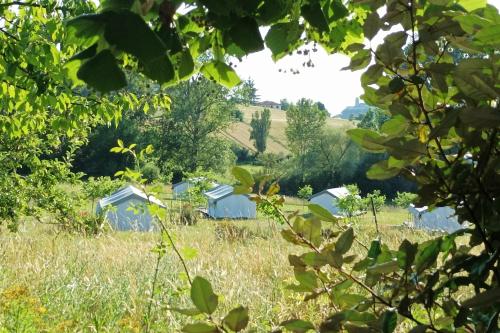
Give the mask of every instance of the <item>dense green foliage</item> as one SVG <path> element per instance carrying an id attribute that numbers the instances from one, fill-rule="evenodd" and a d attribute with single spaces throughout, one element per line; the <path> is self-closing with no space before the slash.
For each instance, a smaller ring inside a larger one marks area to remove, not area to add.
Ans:
<path id="1" fill-rule="evenodd" d="M 228 90 L 208 80 L 200 75 L 177 86 L 168 90 L 172 103 L 170 112 L 161 115 L 158 126 L 154 130 L 155 144 L 162 169 L 167 172 L 173 172 L 177 174 L 192 172 L 199 168 L 220 172 L 226 169 L 234 159 L 229 143 L 219 135 L 233 121 L 232 112 L 235 107 L 233 102 L 227 98 Z"/>
<path id="2" fill-rule="evenodd" d="M 366 253 L 352 253 L 352 244 L 356 241 L 355 232 L 319 206 L 309 205 L 312 216 L 285 215 L 277 183 L 257 185 L 250 174 L 238 167 L 234 171 L 240 193 L 250 193 L 256 186 L 260 190 L 252 197 L 266 214 L 287 227 L 281 234 L 288 241 L 306 250 L 288 257 L 297 283 L 288 288 L 305 295 L 304 302 L 322 299 L 330 305 L 321 322 L 313 323 L 295 317 L 281 322 L 282 329 L 294 332 L 377 331 L 391 333 L 399 326 L 418 332 L 498 332 L 500 276 L 499 209 L 499 80 L 500 17 L 496 8 L 481 0 L 409 0 L 343 1 L 339 0 L 167 1 L 103 1 L 99 13 L 74 17 L 64 30 L 61 23 L 68 13 L 73 17 L 93 7 L 77 2 L 55 8 L 56 2 L 42 1 L 11 8 L 17 1 L 0 6 L 2 18 L 0 74 L 2 79 L 0 193 L 2 220 L 12 220 L 34 207 L 50 207 L 64 223 L 71 223 L 74 216 L 65 214 L 67 201 L 58 201 L 54 186 L 61 180 L 74 177 L 68 170 L 72 151 L 85 140 L 88 130 L 101 122 L 112 122 L 125 109 L 136 109 L 137 100 L 123 92 L 103 97 L 81 87 L 78 78 L 100 93 L 124 89 L 129 81 L 122 70 L 129 67 L 162 84 L 184 83 L 170 92 L 174 101 L 180 96 L 188 96 L 189 85 L 219 83 L 230 88 L 241 82 L 226 56 L 241 57 L 268 47 L 276 61 L 306 43 L 318 44 L 330 53 L 343 52 L 351 56 L 350 70 L 365 70 L 361 79 L 365 93 L 362 99 L 391 116 L 377 131 L 360 127 L 349 131 L 352 140 L 371 153 L 385 153 L 367 172 L 369 178 L 383 180 L 402 174 L 418 185 L 418 204 L 453 207 L 461 223 L 470 222 L 464 229 L 449 235 L 439 235 L 421 244 L 404 240 L 398 248 L 389 248 L 380 237 L 365 245 Z M 180 309 L 181 314 L 196 316 L 196 322 L 184 326 L 183 332 L 237 332 L 245 329 L 250 319 L 248 308 L 239 305 L 223 316 L 215 315 L 220 302 L 207 279 L 191 276 L 164 223 L 161 240 L 155 251 L 162 259 L 166 238 L 182 260 L 195 309 Z M 305 156 L 316 148 L 325 123 L 317 106 L 304 99 L 288 110 L 290 147 L 305 172 Z M 180 167 L 189 171 L 200 165 L 215 169 L 213 157 L 201 155 L 213 148 L 177 144 L 174 149 L 165 145 L 158 151 L 181 152 L 192 158 Z M 190 107 L 172 105 L 172 120 L 163 122 L 166 129 L 197 121 L 203 113 L 194 102 Z M 205 119 L 212 129 L 227 121 L 226 112 Z M 323 223 L 334 230 L 332 238 L 321 238 Z M 196 134 L 188 129 L 183 140 L 200 143 Z M 143 181 L 136 171 L 128 169 L 121 175 Z M 167 138 L 170 132 L 161 132 L 163 142 L 169 146 L 177 138 Z M 365 42 L 378 35 L 384 40 L 377 46 Z M 120 145 L 117 151 L 134 153 L 133 147 Z M 258 26 L 271 26 L 263 39 Z M 199 61 L 199 55 L 211 53 L 210 61 Z M 160 95 L 153 106 L 153 110 L 165 103 Z M 188 78 L 198 71 L 206 80 Z M 169 154 L 159 155 L 167 163 Z M 176 12 L 182 4 L 186 10 Z"/>
<path id="3" fill-rule="evenodd" d="M 250 139 L 254 141 L 254 145 L 259 153 L 264 153 L 266 149 L 267 141 L 271 124 L 270 113 L 269 109 L 266 108 L 261 112 L 256 111 L 252 116 L 250 124 L 252 129 L 250 135 Z"/>
<path id="4" fill-rule="evenodd" d="M 239 85 L 234 88 L 231 95 L 231 99 L 236 103 L 248 106 L 249 105 L 255 105 L 258 101 L 259 97 L 257 94 L 257 89 L 253 80 L 249 79 L 244 81 Z"/>

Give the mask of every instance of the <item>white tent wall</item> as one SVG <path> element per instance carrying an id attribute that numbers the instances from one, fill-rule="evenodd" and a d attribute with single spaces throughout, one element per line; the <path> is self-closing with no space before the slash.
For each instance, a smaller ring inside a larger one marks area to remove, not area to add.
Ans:
<path id="1" fill-rule="evenodd" d="M 230 195 L 223 198 L 216 200 L 209 200 L 208 209 L 208 215 L 213 218 L 256 218 L 256 203 L 250 200 L 247 196 L 243 195 Z"/>
<path id="2" fill-rule="evenodd" d="M 96 209 L 96 214 L 105 214 L 107 221 L 113 229 L 124 231 L 132 230 L 139 231 L 150 231 L 154 229 L 153 219 L 147 206 L 148 201 L 165 209 L 166 207 L 163 203 L 153 196 L 148 196 L 142 191 L 132 186 L 128 186 L 118 190 L 109 196 L 101 199 L 98 203 Z"/>
<path id="3" fill-rule="evenodd" d="M 458 222 L 458 220 L 453 209 L 449 207 L 438 207 L 430 211 L 424 207 L 425 208 L 418 208 L 410 206 L 409 209 L 412 217 L 413 227 L 420 229 L 429 230 L 444 231 L 449 233 L 454 232 L 462 228 L 462 226 Z"/>
<path id="4" fill-rule="evenodd" d="M 320 205 L 334 215 L 341 215 L 338 207 L 336 203 L 337 203 L 337 198 L 336 198 L 327 192 L 318 195 L 311 198 L 310 201 L 311 203 Z"/>
<path id="5" fill-rule="evenodd" d="M 185 195 L 188 190 L 192 185 L 190 182 L 186 181 L 182 181 L 182 182 L 175 184 L 174 184 L 172 189 L 173 197 L 174 199 L 178 199 Z"/>
<path id="6" fill-rule="evenodd" d="M 131 230 L 136 231 L 152 231 L 154 228 L 153 219 L 149 212 L 145 201 L 136 199 L 130 199 L 119 203 L 115 206 L 111 207 L 106 210 L 106 219 L 114 230 L 127 231 Z"/>

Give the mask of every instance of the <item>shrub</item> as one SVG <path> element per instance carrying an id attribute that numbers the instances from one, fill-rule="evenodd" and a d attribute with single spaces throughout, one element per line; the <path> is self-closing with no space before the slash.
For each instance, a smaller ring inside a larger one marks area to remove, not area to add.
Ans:
<path id="1" fill-rule="evenodd" d="M 179 223 L 183 225 L 193 225 L 197 224 L 199 217 L 199 212 L 190 204 L 185 204 L 181 207 L 179 219 Z"/>
<path id="2" fill-rule="evenodd" d="M 386 200 L 386 196 L 381 194 L 380 190 L 375 190 L 371 193 L 367 194 L 366 198 L 364 200 L 364 210 L 371 211 L 372 207 L 372 203 L 373 201 L 373 205 L 376 212 L 380 212 Z"/>
<path id="3" fill-rule="evenodd" d="M 349 192 L 349 194 L 343 197 L 338 199 L 337 205 L 341 213 L 349 219 L 353 217 L 358 213 L 364 209 L 364 203 L 362 197 L 361 199 L 359 188 L 354 184 L 346 186 Z"/>
<path id="4" fill-rule="evenodd" d="M 393 201 L 394 204 L 399 207 L 404 208 L 408 208 L 410 204 L 414 202 L 417 198 L 417 195 L 413 193 L 409 192 L 399 192 L 398 190 L 396 197 Z"/>
<path id="5" fill-rule="evenodd" d="M 147 184 L 148 183 L 152 183 L 160 178 L 160 170 L 154 163 L 150 162 L 143 166 L 141 170 L 143 178 L 146 179 Z"/>
<path id="6" fill-rule="evenodd" d="M 95 199 L 104 197 L 112 193 L 124 185 L 124 182 L 120 180 L 114 180 L 109 177 L 105 176 L 106 177 L 97 177 L 99 178 L 89 177 L 88 181 L 83 183 L 83 190 L 86 198 L 92 200 L 92 210 L 94 209 Z"/>
<path id="7" fill-rule="evenodd" d="M 101 213 L 99 214 L 89 214 L 85 212 L 80 212 L 78 219 L 79 229 L 80 232 L 88 236 L 96 236 L 102 234 L 106 229 L 107 224 L 106 223 L 105 215 Z"/>
<path id="8" fill-rule="evenodd" d="M 304 200 L 309 200 L 312 195 L 313 191 L 312 187 L 309 185 L 304 185 L 303 187 L 299 188 L 299 190 L 297 193 L 298 197 Z"/>

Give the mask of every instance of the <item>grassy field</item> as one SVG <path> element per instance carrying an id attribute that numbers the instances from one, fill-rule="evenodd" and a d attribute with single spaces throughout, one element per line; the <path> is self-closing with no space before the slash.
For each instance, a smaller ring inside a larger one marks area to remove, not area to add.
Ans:
<path id="1" fill-rule="evenodd" d="M 288 154 L 289 152 L 285 131 L 286 127 L 286 112 L 276 109 L 270 109 L 271 113 L 271 124 L 270 133 L 267 142 L 267 152 Z M 250 123 L 253 114 L 257 111 L 262 111 L 263 107 L 253 106 L 239 106 L 239 108 L 243 113 L 243 122 L 240 122 L 232 124 L 229 130 L 224 133 L 225 137 L 234 141 L 240 145 L 252 151 L 256 151 L 251 140 L 249 139 L 251 130 Z M 350 128 L 354 126 L 352 122 L 343 119 L 333 118 L 327 118 L 327 126 L 333 128 Z"/>
<path id="2" fill-rule="evenodd" d="M 146 316 L 151 295 L 151 284 L 157 256 L 151 251 L 160 236 L 154 233 L 110 232 L 98 237 L 87 237 L 59 232 L 56 227 L 26 222 L 18 233 L 0 232 L 0 332 L 139 332 Z M 202 220 L 195 226 L 168 225 L 177 245 L 186 256 L 191 275 L 201 275 L 211 281 L 215 290 L 221 297 L 220 308 L 216 314 L 222 316 L 227 310 L 241 304 L 250 307 L 251 322 L 249 332 L 265 332 L 274 328 L 281 321 L 298 316 L 315 321 L 328 310 L 323 301 L 303 303 L 301 295 L 289 291 L 286 286 L 293 282 L 293 273 L 288 263 L 288 253 L 302 253 L 302 248 L 292 246 L 281 238 L 279 231 L 282 227 L 263 217 L 257 220 L 237 221 L 220 221 Z M 159 263 L 158 286 L 151 310 L 151 332 L 178 332 L 182 325 L 193 320 L 167 310 L 172 307 L 191 307 L 186 277 L 172 249 L 168 248 L 166 254 Z M 378 216 L 383 241 L 393 248 L 403 239 L 426 240 L 430 235 L 400 226 L 407 216 L 404 210 L 386 207 Z M 354 226 L 360 240 L 365 244 L 376 236 L 372 216 L 361 216 Z M 286 210 L 302 209 L 302 201 L 289 197 Z M 353 253 L 364 254 L 361 248 L 353 247 Z M 169 198 L 168 187 L 162 197 Z M 235 228 L 241 233 L 227 232 Z"/>

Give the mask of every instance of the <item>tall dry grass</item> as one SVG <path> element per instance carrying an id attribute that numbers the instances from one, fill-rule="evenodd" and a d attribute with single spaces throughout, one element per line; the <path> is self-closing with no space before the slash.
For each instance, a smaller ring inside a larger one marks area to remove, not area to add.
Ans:
<path id="1" fill-rule="evenodd" d="M 158 233 L 113 232 L 94 238 L 58 233 L 51 227 L 28 223 L 18 234 L 0 233 L 0 328 L 0 332 L 139 332 L 146 313 L 156 257 L 151 250 L 157 241 Z M 249 306 L 251 318 L 250 331 L 261 332 L 269 331 L 281 321 L 297 316 L 315 321 L 327 312 L 327 307 L 322 301 L 303 303 L 301 295 L 289 291 L 286 286 L 293 282 L 293 274 L 287 259 L 289 253 L 301 253 L 304 249 L 287 244 L 279 234 L 279 228 L 268 221 L 203 221 L 194 226 L 170 226 L 176 243 L 188 259 L 187 264 L 192 275 L 202 275 L 210 281 L 221 298 L 219 316 L 239 304 Z M 160 263 L 157 293 L 154 298 L 150 329 L 154 332 L 176 332 L 190 319 L 167 310 L 172 307 L 191 307 L 187 281 L 180 264 L 172 249 L 168 249 Z M 427 234 L 396 226 L 403 222 L 404 211 L 385 210 L 379 218 L 382 240 L 394 249 L 405 238 L 420 240 L 428 238 Z M 362 242 L 367 243 L 377 235 L 371 220 L 367 215 L 355 225 Z M 246 229 L 244 233 L 221 234 L 220 222 Z M 364 251 L 356 246 L 353 251 L 363 256 Z"/>

